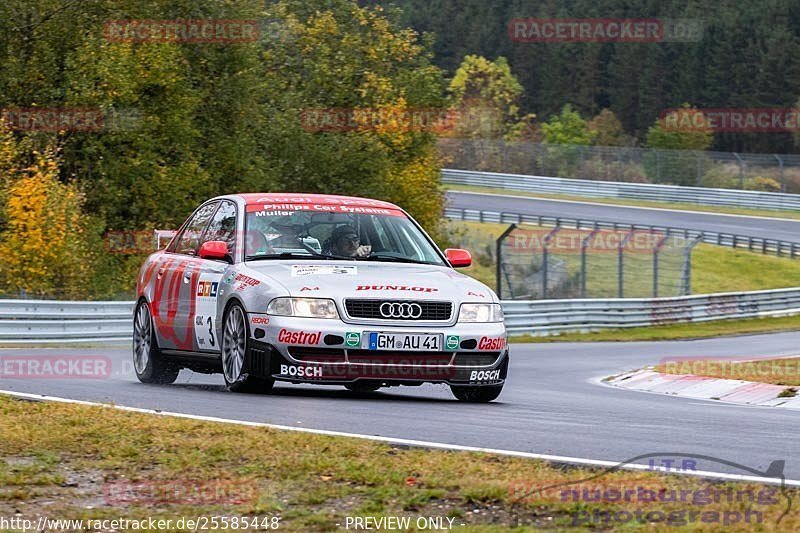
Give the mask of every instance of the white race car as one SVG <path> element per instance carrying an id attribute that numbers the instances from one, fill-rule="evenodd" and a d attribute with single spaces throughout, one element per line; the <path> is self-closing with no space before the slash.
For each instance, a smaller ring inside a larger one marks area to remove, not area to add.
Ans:
<path id="1" fill-rule="evenodd" d="M 502 309 L 493 290 L 453 269 L 471 264 L 467 250 L 449 249 L 442 253 L 417 223 L 402 209 L 388 202 L 360 198 L 312 194 L 241 194 L 216 197 L 202 204 L 174 235 L 167 247 L 148 256 L 138 276 L 133 343 L 134 366 L 140 382 L 173 383 L 182 367 L 205 373 L 222 373 L 230 391 L 267 391 L 276 380 L 298 383 L 338 384 L 361 393 L 398 385 L 417 385 L 427 382 L 448 384 L 458 400 L 488 403 L 498 397 L 506 379 L 509 356 Z"/>

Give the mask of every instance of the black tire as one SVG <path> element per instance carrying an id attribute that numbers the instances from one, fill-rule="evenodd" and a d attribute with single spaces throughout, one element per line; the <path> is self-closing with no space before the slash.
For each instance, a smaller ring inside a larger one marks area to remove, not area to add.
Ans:
<path id="1" fill-rule="evenodd" d="M 366 382 L 359 381 L 357 382 L 345 384 L 345 388 L 350 391 L 359 394 L 365 394 L 369 393 L 374 392 L 381 388 L 381 384 Z"/>
<path id="2" fill-rule="evenodd" d="M 483 386 L 458 386 L 452 385 L 451 390 L 454 396 L 461 401 L 473 403 L 485 403 L 493 401 L 499 396 L 503 389 L 503 385 Z"/>
<path id="3" fill-rule="evenodd" d="M 224 380 L 229 391 L 249 393 L 266 392 L 270 390 L 274 384 L 274 380 L 256 377 L 248 374 L 247 367 L 248 348 L 250 336 L 249 326 L 243 307 L 237 302 L 233 302 L 226 310 L 223 316 L 223 329 L 221 339 L 221 360 Z"/>
<path id="4" fill-rule="evenodd" d="M 176 380 L 181 368 L 180 366 L 168 360 L 159 349 L 148 304 L 145 300 L 141 300 L 137 305 L 134 317 L 133 343 L 132 347 L 134 368 L 136 375 L 140 382 L 151 384 L 171 384 Z"/>

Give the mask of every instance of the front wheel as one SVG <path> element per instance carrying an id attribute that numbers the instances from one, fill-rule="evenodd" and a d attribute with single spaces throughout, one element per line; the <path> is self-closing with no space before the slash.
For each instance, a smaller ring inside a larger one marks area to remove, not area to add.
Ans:
<path id="1" fill-rule="evenodd" d="M 364 394 L 374 392 L 381 388 L 381 385 L 378 383 L 362 382 L 358 382 L 350 383 L 345 385 L 346 389 L 357 394 Z"/>
<path id="2" fill-rule="evenodd" d="M 461 386 L 451 385 L 451 390 L 454 396 L 461 401 L 475 403 L 485 403 L 493 401 L 499 396 L 504 386 L 502 385 L 484 386 Z"/>
<path id="3" fill-rule="evenodd" d="M 221 344 L 221 355 L 224 379 L 228 390 L 235 392 L 259 392 L 271 390 L 275 380 L 259 378 L 249 375 L 245 364 L 249 337 L 249 328 L 242 305 L 233 302 L 225 313 L 223 322 L 224 326 Z"/>
<path id="4" fill-rule="evenodd" d="M 167 360 L 161 352 L 158 346 L 152 324 L 152 319 L 147 302 L 143 300 L 138 303 L 134 317 L 133 346 L 133 360 L 135 373 L 140 382 L 151 384 L 171 384 L 176 380 L 181 368 Z"/>

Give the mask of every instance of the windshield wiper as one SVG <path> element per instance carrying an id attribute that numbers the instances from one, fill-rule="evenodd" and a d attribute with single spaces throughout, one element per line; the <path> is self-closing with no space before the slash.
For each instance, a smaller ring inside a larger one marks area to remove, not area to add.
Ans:
<path id="1" fill-rule="evenodd" d="M 397 262 L 414 264 L 435 265 L 436 263 L 429 262 L 416 260 L 408 258 L 402 257 L 383 255 L 377 255 L 373 254 L 365 257 L 357 257 L 356 260 L 372 261 L 393 262 Z"/>
<path id="2" fill-rule="evenodd" d="M 354 258 L 347 257 L 328 255 L 315 252 L 313 253 L 309 251 L 308 253 L 283 252 L 276 254 L 257 254 L 246 256 L 244 261 L 279 259 L 308 259 L 319 258 L 327 260 L 337 260 L 341 259 L 350 260 Z"/>

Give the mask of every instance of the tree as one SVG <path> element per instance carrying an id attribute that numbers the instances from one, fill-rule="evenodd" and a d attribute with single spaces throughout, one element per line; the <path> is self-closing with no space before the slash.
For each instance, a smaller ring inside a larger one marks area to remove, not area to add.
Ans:
<path id="1" fill-rule="evenodd" d="M 75 298 L 85 297 L 90 278 L 93 256 L 88 245 L 87 231 L 89 223 L 82 209 L 84 198 L 75 183 L 61 183 L 58 179 L 58 161 L 53 148 L 43 153 L 37 153 L 35 162 L 31 167 L 20 171 L 17 176 L 6 176 L 5 206 L 6 224 L 0 236 L 0 253 L 3 258 L 0 276 L 4 293 L 14 295 L 22 291 L 40 296 Z"/>
<path id="2" fill-rule="evenodd" d="M 430 62 L 430 52 L 414 31 L 396 26 L 380 7 L 362 8 L 353 0 L 314 1 L 286 0 L 271 7 L 267 16 L 280 27 L 280 33 L 266 44 L 260 70 L 264 89 L 262 110 L 267 124 L 259 140 L 260 148 L 276 176 L 280 188 L 289 191 L 323 192 L 376 197 L 399 203 L 420 221 L 435 236 L 441 219 L 443 196 L 439 184 L 439 164 L 434 155 L 434 132 L 394 127 L 388 124 L 351 131 L 313 131 L 303 125 L 304 114 L 331 109 L 359 110 L 373 116 L 417 110 L 445 110 L 443 73 Z"/>
<path id="3" fill-rule="evenodd" d="M 646 154 L 644 160 L 645 173 L 655 182 L 682 185 L 699 185 L 701 176 L 706 172 L 708 165 L 707 158 L 701 152 L 706 150 L 712 145 L 713 133 L 704 114 L 699 110 L 686 103 L 681 108 L 672 111 L 662 118 L 656 120 L 647 132 L 647 147 L 655 150 Z"/>
<path id="4" fill-rule="evenodd" d="M 594 134 L 594 144 L 600 146 L 624 146 L 630 144 L 631 140 L 626 134 L 621 123 L 610 109 L 605 108 L 588 123 L 588 129 Z"/>
<path id="5" fill-rule="evenodd" d="M 570 104 L 566 104 L 559 115 L 555 115 L 547 122 L 541 126 L 545 143 L 550 144 L 590 145 L 595 137 L 595 133 L 589 129 L 588 124 Z"/>
<path id="6" fill-rule="evenodd" d="M 459 121 L 456 134 L 460 136 L 491 138 L 501 137 L 519 130 L 534 117 L 529 115 L 521 119 L 519 115 L 519 105 L 524 89 L 511 71 L 507 60 L 501 56 L 493 62 L 483 57 L 468 54 L 464 59 L 450 82 L 449 89 L 452 103 L 459 112 Z"/>

